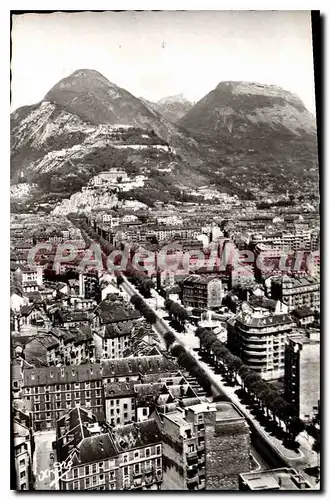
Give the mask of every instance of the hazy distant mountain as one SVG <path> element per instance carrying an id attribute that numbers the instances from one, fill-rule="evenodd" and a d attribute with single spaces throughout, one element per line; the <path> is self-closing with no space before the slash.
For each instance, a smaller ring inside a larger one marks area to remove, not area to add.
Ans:
<path id="1" fill-rule="evenodd" d="M 237 137 L 244 137 L 253 134 L 257 140 L 261 137 L 259 131 L 262 127 L 264 132 L 274 133 L 279 132 L 283 133 L 285 129 L 290 134 L 299 135 L 307 133 L 315 135 L 316 127 L 315 117 L 305 108 L 303 103 L 297 96 L 274 85 L 263 85 L 255 83 L 241 82 L 220 82 L 218 86 L 193 106 L 178 123 L 184 127 L 198 132 L 217 137 L 223 135 Z"/>
<path id="2" fill-rule="evenodd" d="M 193 108 L 193 103 L 184 97 L 183 94 L 178 94 L 178 95 L 166 97 L 158 100 L 156 104 L 158 108 L 160 113 L 166 118 L 176 124 L 181 118 L 187 114 L 189 110 Z"/>

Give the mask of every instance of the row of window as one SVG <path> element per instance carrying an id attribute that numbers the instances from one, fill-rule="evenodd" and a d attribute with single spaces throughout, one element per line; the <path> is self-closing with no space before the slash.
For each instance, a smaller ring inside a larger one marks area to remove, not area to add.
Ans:
<path id="1" fill-rule="evenodd" d="M 120 406 L 120 401 L 119 399 L 113 400 L 115 399 L 111 399 L 110 402 L 110 406 Z M 133 398 L 132 397 L 131 402 L 132 407 L 136 406 L 135 405 L 135 399 Z M 124 409 L 128 409 L 128 404 L 126 403 L 124 403 L 123 406 Z"/>
<path id="2" fill-rule="evenodd" d="M 142 450 L 136 450 L 134 451 L 134 460 L 136 460 L 142 457 L 143 457 Z M 148 457 L 147 458 L 152 456 L 152 452 L 151 448 L 145 448 L 145 453 L 144 457 Z M 155 449 L 155 455 L 161 455 L 161 445 L 157 445 Z M 130 456 L 128 454 L 124 454 L 123 457 L 123 463 L 127 463 L 130 460 Z M 132 461 L 133 459 L 133 458 L 131 458 Z"/>
<path id="3" fill-rule="evenodd" d="M 133 470 L 134 474 L 139 474 L 143 472 L 147 473 L 152 471 L 152 460 L 143 462 L 144 466 L 142 466 L 142 463 L 135 463 L 133 467 Z M 129 476 L 129 467 L 127 466 L 123 468 L 123 475 L 124 479 Z M 161 458 L 157 458 L 156 463 L 156 465 L 157 469 L 161 468 Z"/>
<path id="4" fill-rule="evenodd" d="M 25 389 L 25 394 L 41 394 L 47 392 L 60 392 L 64 391 L 64 384 L 60 384 L 62 385 L 56 385 L 55 387 L 55 391 L 50 388 L 54 388 L 53 384 L 52 386 L 46 385 L 48 386 L 38 386 L 33 388 L 27 387 Z M 94 387 L 93 384 L 91 387 L 91 382 L 84 382 L 86 383 L 81 382 L 83 383 L 65 384 L 65 390 L 70 391 L 71 390 L 78 389 L 82 390 L 85 389 L 90 389 Z M 95 383 L 95 387 L 98 388 L 102 387 L 101 381 L 96 381 Z"/>
<path id="5" fill-rule="evenodd" d="M 66 404 L 66 408 L 61 406 L 61 402 L 56 402 L 55 404 L 55 408 L 51 408 L 49 404 L 45 409 L 40 409 L 40 404 L 38 404 L 34 405 L 34 412 L 37 413 L 43 413 L 48 410 L 52 411 L 59 410 L 69 409 L 80 406 L 80 399 L 79 401 L 75 401 L 71 400 L 73 401 L 67 401 Z M 96 399 L 95 403 L 96 404 L 92 406 L 91 401 L 86 401 L 84 405 L 87 408 L 102 406 L 102 404 L 101 399 Z M 50 413 L 46 413 L 46 418 L 51 418 Z"/>

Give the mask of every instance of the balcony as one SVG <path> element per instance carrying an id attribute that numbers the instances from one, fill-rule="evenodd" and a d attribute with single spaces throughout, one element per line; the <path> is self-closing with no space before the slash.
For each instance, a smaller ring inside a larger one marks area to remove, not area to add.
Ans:
<path id="1" fill-rule="evenodd" d="M 204 442 L 197 445 L 197 449 L 200 453 L 200 451 L 204 451 L 204 446 L 205 446 Z"/>
<path id="2" fill-rule="evenodd" d="M 194 464 L 187 464 L 186 467 L 188 471 L 193 471 L 197 469 L 197 463 L 192 463 Z"/>
<path id="3" fill-rule="evenodd" d="M 190 459 L 197 458 L 197 451 L 189 451 L 191 452 L 186 452 L 186 456 L 188 460 Z"/>
<path id="4" fill-rule="evenodd" d="M 198 483 L 198 477 L 197 475 L 192 477 L 187 477 L 186 481 L 187 485 L 199 484 Z"/>
<path id="5" fill-rule="evenodd" d="M 201 465 L 205 464 L 205 456 L 201 456 L 203 457 L 198 458 L 198 464 Z"/>

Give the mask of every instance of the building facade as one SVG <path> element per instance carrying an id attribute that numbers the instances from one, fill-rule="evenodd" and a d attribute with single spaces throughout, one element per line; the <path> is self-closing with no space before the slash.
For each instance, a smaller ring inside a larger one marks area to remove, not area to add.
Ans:
<path id="1" fill-rule="evenodd" d="M 319 331 L 311 331 L 308 336 L 303 333 L 292 335 L 287 338 L 285 352 L 285 398 L 295 407 L 295 415 L 306 421 L 310 420 L 319 412 L 320 396 L 320 340 Z"/>
<path id="2" fill-rule="evenodd" d="M 223 293 L 222 283 L 220 279 L 213 276 L 204 277 L 197 275 L 189 275 L 181 283 L 181 299 L 184 306 L 187 307 L 207 309 L 220 307 L 222 303 Z"/>
<path id="3" fill-rule="evenodd" d="M 222 489 L 237 490 L 239 485 L 239 473 L 249 471 L 249 457 L 250 441 L 249 430 L 244 418 L 230 403 L 201 403 L 183 408 L 178 407 L 173 411 L 169 411 L 165 413 L 158 413 L 163 444 L 164 482 L 166 489 L 179 490 L 217 490 Z"/>
<path id="4" fill-rule="evenodd" d="M 32 420 L 32 426 L 35 431 L 54 428 L 57 420 L 71 409 L 80 406 L 87 409 L 91 409 L 100 420 L 104 422 L 104 399 L 100 364 L 97 363 L 93 364 L 85 364 L 78 366 L 47 367 L 27 369 L 24 370 L 23 392 L 26 405 L 31 410 Z"/>
<path id="5" fill-rule="evenodd" d="M 320 284 L 318 279 L 311 276 L 307 276 L 299 278 L 295 278 L 284 276 L 284 277 L 272 280 L 271 289 L 271 293 L 273 298 L 280 300 L 287 305 L 290 312 L 295 309 L 308 308 L 314 311 L 320 311 Z"/>
<path id="6" fill-rule="evenodd" d="M 285 348 L 286 337 L 291 333 L 294 323 L 287 312 L 287 308 L 278 302 L 274 312 L 262 307 L 255 307 L 248 303 L 243 303 L 241 311 L 233 318 L 229 319 L 227 323 L 228 341 L 228 345 L 229 349 L 240 357 L 245 365 L 259 373 L 263 379 L 268 380 L 280 378 L 284 376 Z"/>

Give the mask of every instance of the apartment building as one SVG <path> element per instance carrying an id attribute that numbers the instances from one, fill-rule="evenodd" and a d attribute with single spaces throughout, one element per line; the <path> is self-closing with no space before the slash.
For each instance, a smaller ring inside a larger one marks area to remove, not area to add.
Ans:
<path id="1" fill-rule="evenodd" d="M 32 426 L 35 431 L 52 428 L 54 428 L 56 421 L 71 409 L 80 406 L 92 410 L 100 421 L 104 421 L 104 400 L 100 364 L 85 364 L 77 366 L 46 367 L 27 369 L 24 370 L 23 389 L 23 395 L 26 406 L 30 408 L 32 415 Z"/>
<path id="2" fill-rule="evenodd" d="M 154 382 L 162 379 L 166 377 L 181 375 L 178 365 L 163 355 L 160 354 L 135 357 L 131 357 L 120 359 L 102 359 L 100 365 L 102 369 L 102 375 L 103 383 L 126 382 L 140 382 L 148 379 L 149 375 L 154 375 Z"/>
<path id="3" fill-rule="evenodd" d="M 207 309 L 213 308 L 222 306 L 223 292 L 222 281 L 218 278 L 213 276 L 189 275 L 180 284 L 181 290 L 180 297 L 184 306 L 187 307 Z"/>
<path id="4" fill-rule="evenodd" d="M 260 281 L 264 280 L 272 276 L 281 276 L 287 272 L 286 266 L 287 265 L 283 266 L 282 261 L 284 260 L 283 255 L 286 257 L 284 262 L 286 265 L 286 260 L 294 257 L 294 251 L 289 251 L 284 254 L 282 250 L 263 243 L 259 243 L 254 247 L 255 261 L 254 266 L 255 278 Z M 283 270 L 280 268 L 284 268 Z"/>
<path id="5" fill-rule="evenodd" d="M 295 231 L 290 232 L 286 231 L 273 233 L 253 234 L 250 239 L 250 243 L 253 247 L 258 243 L 270 244 L 272 248 L 277 249 L 282 251 L 286 251 L 311 250 L 311 231 L 309 230 L 300 229 Z M 315 239 L 313 236 L 313 245 L 315 245 L 314 240 Z"/>
<path id="6" fill-rule="evenodd" d="M 287 305 L 289 312 L 290 312 L 296 309 L 308 308 L 314 311 L 320 311 L 320 283 L 318 279 L 307 275 L 303 277 L 294 277 L 284 276 L 280 278 L 273 278 L 271 284 L 271 295 L 276 300 L 280 300 Z"/>
<path id="7" fill-rule="evenodd" d="M 241 358 L 245 365 L 259 373 L 263 379 L 268 380 L 280 378 L 284 376 L 285 348 L 285 344 L 287 337 L 291 332 L 295 324 L 289 315 L 287 307 L 278 301 L 274 311 L 262 306 L 254 306 L 247 302 L 243 302 L 241 311 L 234 318 L 230 318 L 227 323 L 228 346 L 230 350 Z"/>
<path id="8" fill-rule="evenodd" d="M 245 265 L 240 265 L 232 268 L 230 272 L 230 284 L 231 288 L 238 286 L 243 286 L 241 287 L 247 286 L 247 287 L 252 285 L 255 283 L 254 270 L 254 264 L 247 264 Z"/>
<path id="9" fill-rule="evenodd" d="M 287 339 L 285 349 L 285 372 L 284 376 L 285 386 L 285 397 L 295 407 L 295 415 L 306 421 L 310 420 L 319 412 L 320 396 L 320 332 L 317 330 L 310 330 L 306 332 L 290 335 Z"/>
<path id="10" fill-rule="evenodd" d="M 31 433 L 29 427 L 29 419 L 26 415 L 26 419 L 22 420 L 19 415 L 24 415 L 20 412 L 16 412 L 13 418 L 13 453 L 16 475 L 16 481 L 15 490 L 29 490 L 31 486 L 32 474 L 32 460 L 31 437 Z"/>
<path id="11" fill-rule="evenodd" d="M 122 490 L 132 490 L 136 491 L 147 490 L 159 490 L 163 479 L 162 440 L 156 421 L 152 418 L 143 422 L 130 424 L 115 428 L 112 434 L 115 443 L 119 453 L 119 483 Z"/>
<path id="12" fill-rule="evenodd" d="M 91 413 L 78 407 L 70 412 L 57 422 L 57 449 L 58 459 L 66 464 L 71 462 L 71 466 L 60 480 L 60 489 L 65 491 L 92 490 L 138 490 L 158 489 L 162 479 L 162 445 L 158 429 L 154 420 L 117 427 L 113 432 L 107 432 L 98 424 L 95 416 Z"/>
<path id="13" fill-rule="evenodd" d="M 94 341 L 90 326 L 88 325 L 82 325 L 84 326 L 73 327 L 68 330 L 55 327 L 51 330 L 49 335 L 43 337 L 40 341 L 47 349 L 47 363 L 49 366 L 68 365 L 79 365 L 86 362 L 91 363 L 95 363 L 95 354 Z"/>
<path id="14" fill-rule="evenodd" d="M 130 304 L 123 301 L 120 297 L 111 295 L 110 298 L 105 299 L 94 312 L 93 324 L 94 330 L 94 339 L 97 359 L 107 358 L 114 359 L 124 357 L 124 353 L 130 348 L 131 340 L 136 328 L 143 321 L 141 316 Z"/>
<path id="15" fill-rule="evenodd" d="M 118 322 L 104 325 L 103 327 L 94 331 L 94 339 L 96 351 L 96 359 L 108 358 L 113 359 L 124 357 L 124 354 L 130 346 L 132 333 L 134 333 L 134 321 L 127 321 L 123 322 Z"/>
<path id="16" fill-rule="evenodd" d="M 239 485 L 239 474 L 249 471 L 250 465 L 249 461 L 250 439 L 249 430 L 244 417 L 231 403 L 209 403 L 205 402 L 182 408 L 178 407 L 173 411 L 164 413 L 156 412 L 163 443 L 164 483 L 166 489 L 181 490 L 217 490 L 222 489 L 237 490 Z"/>
<path id="17" fill-rule="evenodd" d="M 105 416 L 106 420 L 111 426 L 122 425 L 136 421 L 136 392 L 134 388 L 135 382 L 114 382 L 110 383 L 104 382 L 105 408 Z"/>

